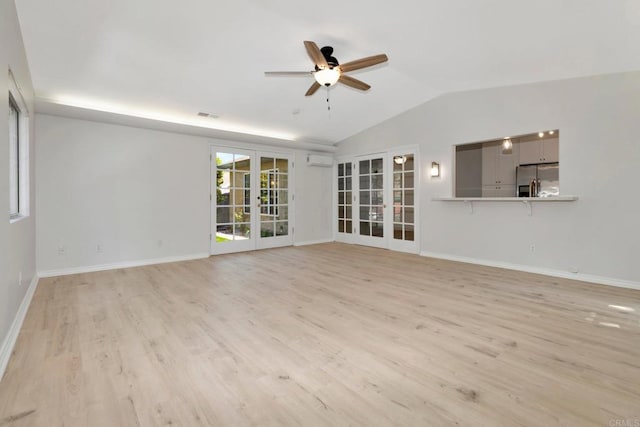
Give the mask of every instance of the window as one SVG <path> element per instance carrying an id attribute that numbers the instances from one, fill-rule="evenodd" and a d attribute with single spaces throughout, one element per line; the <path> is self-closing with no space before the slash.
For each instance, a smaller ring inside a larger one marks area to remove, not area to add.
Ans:
<path id="1" fill-rule="evenodd" d="M 29 204 L 28 165 L 28 117 L 25 103 L 11 72 L 9 70 L 9 91 L 8 95 L 9 105 L 8 123 L 9 135 L 9 216 L 10 222 L 28 216 Z"/>
<path id="2" fill-rule="evenodd" d="M 20 118 L 20 111 L 13 97 L 9 93 L 9 165 L 10 205 L 10 218 L 17 218 L 20 214 L 20 190 L 20 155 L 19 144 L 20 134 L 19 130 Z"/>

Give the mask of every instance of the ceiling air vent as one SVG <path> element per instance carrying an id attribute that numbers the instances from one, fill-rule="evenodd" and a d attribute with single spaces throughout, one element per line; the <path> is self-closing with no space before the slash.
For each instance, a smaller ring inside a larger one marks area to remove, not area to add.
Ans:
<path id="1" fill-rule="evenodd" d="M 203 112 L 199 112 L 196 114 L 200 117 L 209 118 L 219 118 L 219 116 L 215 114 L 211 113 Z"/>

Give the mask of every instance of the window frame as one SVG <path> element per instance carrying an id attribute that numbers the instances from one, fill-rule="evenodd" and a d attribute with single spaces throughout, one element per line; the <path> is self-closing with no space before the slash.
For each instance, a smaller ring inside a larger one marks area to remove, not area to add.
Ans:
<path id="1" fill-rule="evenodd" d="M 10 120 L 12 109 L 17 112 L 16 124 L 17 144 L 16 157 L 16 174 L 15 181 L 17 196 L 17 212 L 12 212 L 11 187 L 9 193 L 9 222 L 14 223 L 30 216 L 30 195 L 29 172 L 29 144 L 30 136 L 29 113 L 22 93 L 11 70 L 9 68 L 8 77 L 8 117 Z M 12 170 L 10 166 L 9 169 L 11 186 L 13 179 L 11 176 Z M 10 133 L 13 126 L 8 122 Z M 9 135 L 9 144 L 11 144 L 11 135 Z"/>
<path id="2" fill-rule="evenodd" d="M 10 164 L 9 171 L 10 175 L 9 179 L 10 187 L 9 195 L 10 193 L 9 214 L 10 220 L 18 219 L 21 215 L 20 208 L 20 162 L 20 142 L 21 136 L 20 127 L 21 111 L 11 92 L 9 92 L 8 100 L 9 110 L 9 148 L 10 156 L 9 160 Z M 11 166 L 11 161 L 15 161 L 16 166 L 14 172 Z M 12 136 L 12 131 L 15 127 L 15 141 L 14 143 Z M 16 201 L 12 200 L 14 191 L 15 193 Z M 12 112 L 15 112 L 15 124 L 13 117 Z M 16 208 L 15 211 L 11 208 L 14 204 Z M 15 150 L 15 154 L 11 152 Z M 11 188 L 15 185 L 16 188 Z M 15 142 L 15 148 L 13 147 Z M 12 158 L 14 156 L 17 158 Z"/>

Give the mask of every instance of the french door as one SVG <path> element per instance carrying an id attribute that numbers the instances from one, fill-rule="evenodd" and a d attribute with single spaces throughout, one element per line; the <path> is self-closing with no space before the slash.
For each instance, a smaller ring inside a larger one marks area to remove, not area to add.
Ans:
<path id="1" fill-rule="evenodd" d="M 293 195 L 290 189 L 292 182 L 292 165 L 291 156 L 287 154 L 260 152 L 220 147 L 211 147 L 211 238 L 210 253 L 219 254 L 291 245 L 293 228 L 291 210 Z"/>
<path id="2" fill-rule="evenodd" d="M 416 229 L 417 219 L 418 174 L 416 153 L 412 150 L 390 152 L 390 178 L 391 205 L 392 209 L 389 222 L 390 233 L 389 248 L 394 250 L 415 253 L 419 252 Z"/>
<path id="3" fill-rule="evenodd" d="M 336 166 L 337 215 L 336 240 L 348 243 L 353 243 L 385 248 L 407 252 L 418 253 L 419 249 L 416 235 L 418 168 L 416 149 L 405 149 L 370 155 L 339 159 Z"/>
<path id="4" fill-rule="evenodd" d="M 355 233 L 356 235 L 355 242 L 361 244 L 378 247 L 386 247 L 388 237 L 384 226 L 387 207 L 385 200 L 385 163 L 386 157 L 383 153 L 371 156 L 359 157 L 356 161 L 356 168 L 358 191 L 356 199 L 358 205 L 357 214 L 358 221 Z"/>

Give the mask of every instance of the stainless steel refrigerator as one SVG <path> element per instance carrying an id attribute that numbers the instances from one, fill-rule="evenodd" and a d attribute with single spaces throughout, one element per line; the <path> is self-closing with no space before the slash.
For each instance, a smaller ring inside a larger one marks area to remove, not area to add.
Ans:
<path id="1" fill-rule="evenodd" d="M 551 197 L 559 195 L 559 163 L 545 164 L 520 166 L 516 168 L 517 193 L 518 197 Z M 533 187 L 532 183 L 535 183 L 535 194 L 530 194 Z"/>

